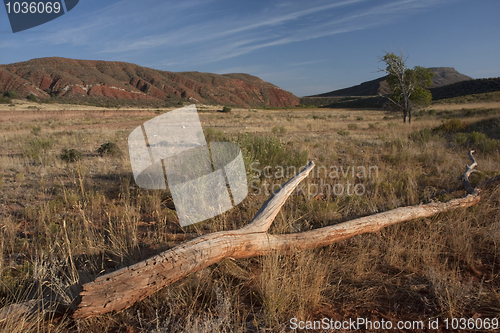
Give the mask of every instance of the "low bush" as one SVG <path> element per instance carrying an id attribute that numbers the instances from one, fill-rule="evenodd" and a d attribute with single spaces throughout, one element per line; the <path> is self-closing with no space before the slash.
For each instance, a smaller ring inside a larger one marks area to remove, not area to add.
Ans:
<path id="1" fill-rule="evenodd" d="M 338 130 L 338 134 L 341 136 L 347 136 L 351 133 L 350 132 L 343 129 L 342 128 L 339 132 Z"/>
<path id="2" fill-rule="evenodd" d="M 123 155 L 121 150 L 116 143 L 111 142 L 107 142 L 103 144 L 97 149 L 97 153 L 101 156 L 119 156 Z"/>
<path id="3" fill-rule="evenodd" d="M 280 166 L 284 167 L 291 166 L 300 167 L 306 165 L 308 157 L 308 151 L 299 149 L 293 149 L 277 138 L 272 136 L 262 136 L 248 134 L 238 137 L 238 143 L 243 152 L 245 159 L 248 163 L 259 162 L 260 167 L 267 166 Z"/>
<path id="4" fill-rule="evenodd" d="M 476 132 L 471 132 L 468 137 L 469 146 L 481 152 L 487 153 L 491 153 L 500 150 L 500 141 L 488 138 L 487 134 Z"/>
<path id="5" fill-rule="evenodd" d="M 473 149 L 483 153 L 489 153 L 498 152 L 500 149 L 500 140 L 490 139 L 486 134 L 478 132 L 473 132 L 471 133 L 458 133 L 454 136 L 453 141 L 457 144 L 465 147 L 469 149 Z"/>
<path id="6" fill-rule="evenodd" d="M 205 128 L 203 129 L 205 136 L 205 138 L 207 143 L 214 142 L 227 142 L 231 140 L 226 136 L 224 132 L 216 130 L 212 128 Z"/>
<path id="7" fill-rule="evenodd" d="M 436 132 L 453 133 L 461 132 L 466 131 L 469 127 L 469 123 L 462 121 L 463 120 L 453 118 L 449 120 L 442 125 L 440 126 L 435 129 Z"/>
<path id="8" fill-rule="evenodd" d="M 282 135 L 286 134 L 287 130 L 284 126 L 276 126 L 272 128 L 272 133 L 276 135 Z"/>
<path id="9" fill-rule="evenodd" d="M 354 123 L 350 123 L 349 125 L 348 123 L 348 129 L 353 130 L 354 130 L 358 129 L 358 125 Z"/>
<path id="10" fill-rule="evenodd" d="M 62 160 L 69 163 L 75 162 L 81 160 L 82 156 L 82 153 L 76 149 L 68 149 L 64 148 L 66 149 L 62 149 L 60 156 L 59 156 L 61 160 Z"/>
<path id="11" fill-rule="evenodd" d="M 432 136 L 432 131 L 429 129 L 422 129 L 422 130 L 410 133 L 409 135 L 409 139 L 417 143 L 425 143 L 429 142 Z"/>
<path id="12" fill-rule="evenodd" d="M 41 131 L 41 127 L 39 126 L 34 126 L 31 131 L 32 134 L 36 136 L 40 135 Z"/>
<path id="13" fill-rule="evenodd" d="M 457 134 L 454 139 L 454 142 L 460 145 L 466 146 L 468 139 L 468 134 L 466 133 L 457 133 Z"/>
<path id="14" fill-rule="evenodd" d="M 0 103 L 4 104 L 8 104 L 12 103 L 12 100 L 10 98 L 2 96 L 0 96 Z"/>
<path id="15" fill-rule="evenodd" d="M 12 90 L 8 92 L 6 92 L 2 95 L 7 98 L 13 99 L 17 99 L 19 96 L 17 92 L 13 90 Z"/>
<path id="16" fill-rule="evenodd" d="M 41 158 L 42 155 L 46 154 L 49 149 L 54 145 L 54 141 L 52 139 L 44 138 L 37 138 L 39 137 L 29 140 L 24 150 L 24 154 L 26 157 L 36 159 Z"/>

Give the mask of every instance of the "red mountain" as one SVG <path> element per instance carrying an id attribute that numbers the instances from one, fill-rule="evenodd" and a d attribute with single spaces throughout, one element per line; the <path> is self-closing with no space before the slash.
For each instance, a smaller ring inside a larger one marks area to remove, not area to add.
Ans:
<path id="1" fill-rule="evenodd" d="M 230 105 L 244 107 L 285 107 L 299 105 L 299 99 L 294 95 L 256 77 L 246 74 L 216 74 L 193 72 L 172 72 L 157 70 L 128 63 L 120 62 L 81 60 L 54 57 L 34 59 L 24 62 L 0 65 L 0 91 L 16 91 L 20 97 L 26 97 L 32 94 L 42 100 L 51 98 L 61 102 L 82 103 L 101 103 L 148 105 L 173 105 L 183 101 L 195 103 Z"/>

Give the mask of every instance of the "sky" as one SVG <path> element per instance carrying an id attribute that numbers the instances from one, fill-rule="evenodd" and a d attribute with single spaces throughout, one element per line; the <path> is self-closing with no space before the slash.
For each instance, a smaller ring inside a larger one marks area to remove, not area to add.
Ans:
<path id="1" fill-rule="evenodd" d="M 500 1 L 495 0 L 269 0 L 81 0 L 75 8 L 61 17 L 40 26 L 13 34 L 9 24 L 6 9 L 0 8 L 0 65 L 51 56 L 91 60 L 123 61 L 166 71 L 194 71 L 216 73 L 246 73 L 257 76 L 299 96 L 318 94 L 355 85 L 382 76 L 380 59 L 386 52 L 405 53 L 409 66 L 440 67 L 453 67 L 458 71 L 473 78 L 500 77 Z"/>

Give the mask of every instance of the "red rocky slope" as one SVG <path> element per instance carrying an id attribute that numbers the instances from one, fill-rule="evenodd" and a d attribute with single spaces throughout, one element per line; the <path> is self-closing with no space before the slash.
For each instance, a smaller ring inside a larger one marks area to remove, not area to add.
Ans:
<path id="1" fill-rule="evenodd" d="M 33 94 L 40 99 L 48 99 L 53 98 L 62 102 L 99 102 L 111 101 L 118 103 L 132 102 L 158 105 L 167 103 L 172 104 L 184 101 L 195 103 L 231 105 L 243 107 L 285 107 L 299 105 L 299 99 L 294 95 L 256 77 L 246 74 L 216 74 L 193 72 L 171 72 L 156 70 L 129 63 L 102 61 L 79 60 L 54 57 L 35 59 L 29 61 L 5 65 L 0 65 L 0 91 L 16 91 L 22 98 Z"/>

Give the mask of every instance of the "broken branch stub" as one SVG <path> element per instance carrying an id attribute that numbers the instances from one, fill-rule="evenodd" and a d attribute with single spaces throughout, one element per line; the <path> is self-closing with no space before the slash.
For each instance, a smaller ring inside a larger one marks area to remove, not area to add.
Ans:
<path id="1" fill-rule="evenodd" d="M 396 223 L 434 215 L 443 212 L 455 209 L 469 207 L 480 202 L 479 191 L 471 187 L 469 177 L 477 164 L 470 151 L 469 156 L 473 162 L 462 176 L 462 182 L 468 193 L 465 197 L 444 202 L 435 202 L 400 208 L 305 232 L 277 235 L 268 234 L 267 231 L 286 200 L 297 186 L 310 172 L 314 166 L 313 162 L 282 186 L 278 192 L 265 202 L 251 222 L 246 226 L 238 230 L 218 232 L 202 236 L 177 246 L 153 257 L 133 265 L 99 277 L 95 281 L 84 284 L 80 302 L 73 318 L 85 318 L 125 309 L 166 286 L 186 276 L 227 258 L 247 258 L 269 254 L 276 251 L 286 253 L 325 246 L 363 233 L 374 232 Z"/>

